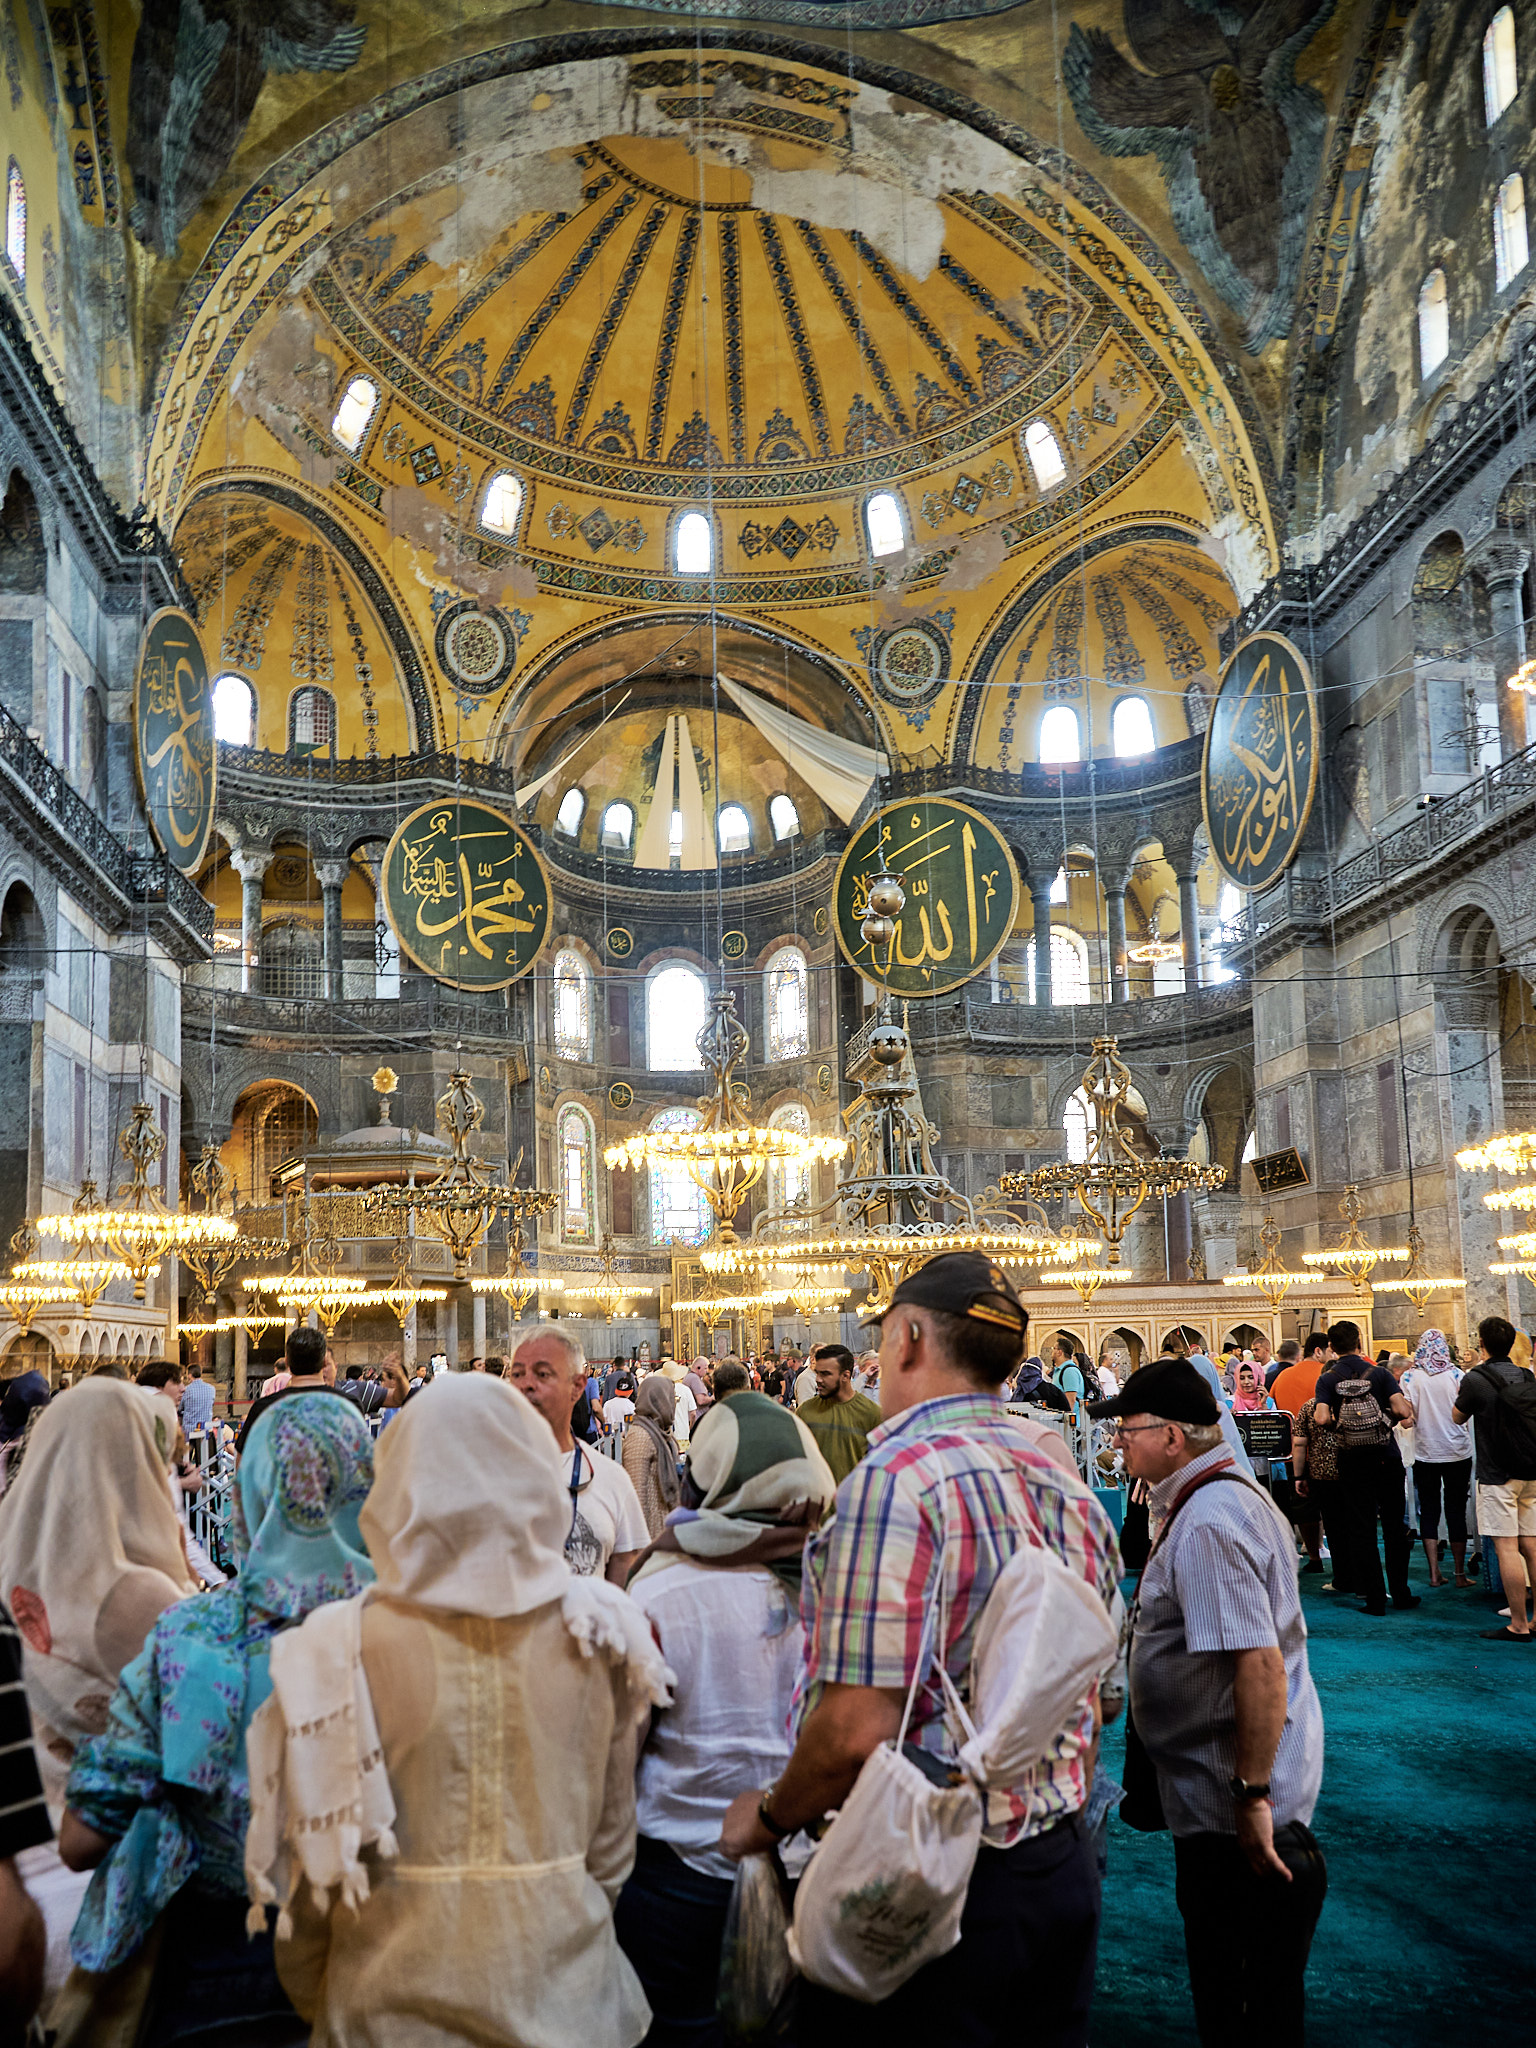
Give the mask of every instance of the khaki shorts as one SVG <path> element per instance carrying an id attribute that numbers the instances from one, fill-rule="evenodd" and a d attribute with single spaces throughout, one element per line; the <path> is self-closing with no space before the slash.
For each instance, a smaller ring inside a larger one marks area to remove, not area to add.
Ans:
<path id="1" fill-rule="evenodd" d="M 1495 1485 L 1478 1483 L 1476 1490 L 1477 1524 L 1480 1534 L 1491 1537 L 1536 1537 L 1536 1479 L 1514 1479 Z"/>

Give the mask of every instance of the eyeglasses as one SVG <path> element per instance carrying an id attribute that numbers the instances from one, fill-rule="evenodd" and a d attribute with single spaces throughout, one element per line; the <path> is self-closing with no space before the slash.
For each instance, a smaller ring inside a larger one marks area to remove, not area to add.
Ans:
<path id="1" fill-rule="evenodd" d="M 1148 1425 L 1141 1425 L 1128 1428 L 1118 1424 L 1112 1434 L 1116 1438 L 1125 1438 L 1132 1434 L 1165 1428 L 1170 1425 L 1161 1422 Z"/>

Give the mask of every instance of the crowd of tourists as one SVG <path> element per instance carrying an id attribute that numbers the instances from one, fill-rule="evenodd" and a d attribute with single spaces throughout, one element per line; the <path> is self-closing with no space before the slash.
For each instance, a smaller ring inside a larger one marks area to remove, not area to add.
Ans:
<path id="1" fill-rule="evenodd" d="M 1470 1574 L 1467 1502 L 1513 1596 L 1504 1639 L 1531 1640 L 1525 1580 L 1536 1583 L 1536 1389 L 1509 1323 L 1482 1322 L 1476 1362 L 1459 1362 L 1439 1330 L 1376 1363 L 1346 1321 L 1320 1339 L 1212 1358 L 1177 1336 L 1138 1370 L 1113 1350 L 1095 1365 L 1065 1340 L 1028 1356 L 1028 1317 L 1007 1275 L 979 1255 L 942 1255 L 903 1280 L 883 1312 L 876 1351 L 591 1365 L 566 1324 L 539 1323 L 504 1357 L 438 1376 L 393 1359 L 339 1376 L 319 1332 L 299 1328 L 233 1441 L 231 1556 L 218 1563 L 189 1540 L 190 1440 L 227 1428 L 199 1371 L 105 1369 L 59 1394 L 37 1373 L 7 1383 L 0 1415 L 0 2039 L 42 2014 L 57 2045 L 480 2043 L 535 2048 L 715 2048 L 729 2040 L 990 2044 L 1084 2047 L 1092 2004 L 1108 1814 L 1172 1833 L 1191 1990 L 1203 2044 L 1301 2042 L 1307 1956 L 1328 1880 L 1311 1824 L 1324 1756 L 1298 1581 L 1317 1568 L 1374 1614 L 1410 1604 L 1405 1454 L 1433 1586 L 1444 1525 L 1457 1584 Z M 1292 1416 L 1295 1445 L 1254 1474 L 1252 1417 Z M 1100 1735 L 1128 1706 L 1123 1787 L 1103 1767 Z M 1130 1484 L 1124 1529 L 1110 1518 L 1107 1460 Z"/>

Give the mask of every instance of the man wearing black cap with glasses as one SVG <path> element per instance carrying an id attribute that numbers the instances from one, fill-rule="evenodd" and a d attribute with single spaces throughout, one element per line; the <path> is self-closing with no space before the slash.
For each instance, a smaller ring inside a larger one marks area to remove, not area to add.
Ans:
<path id="1" fill-rule="evenodd" d="M 967 1684 L 977 1620 L 1005 1564 L 1024 1542 L 1046 1545 L 1112 1607 L 1120 1568 L 1112 1525 L 1081 1481 L 1042 1455 L 1009 1416 L 999 1394 L 1022 1357 L 1028 1316 L 1003 1269 L 978 1254 L 941 1254 L 899 1284 L 880 1322 L 881 1424 L 870 1432 L 868 1454 L 839 1486 L 835 1520 L 806 1546 L 803 1609 L 809 1639 L 796 1747 L 777 1784 L 739 1796 L 727 1813 L 721 1845 L 732 1858 L 763 1851 L 842 1805 L 868 1756 L 897 1735 L 931 1613 L 943 1614 L 942 1664 L 957 1688 Z M 891 1997 L 869 2007 L 807 1982 L 801 1986 L 796 2036 L 802 2048 L 846 2048 L 849 2041 L 998 2048 L 1027 2036 L 1032 2048 L 1086 2048 L 1100 1910 L 1099 1873 L 1082 1813 L 1092 1772 L 1099 1704 L 1095 1692 L 1018 1784 L 987 1794 L 984 1832 L 964 1908 L 959 1945 L 915 1972 Z M 952 1758 L 935 1655 L 918 1691 L 908 1738 L 933 1756 Z"/>
<path id="2" fill-rule="evenodd" d="M 1308 1826 L 1322 1781 L 1322 1713 L 1309 1671 L 1293 1534 L 1266 1492 L 1238 1472 L 1221 1434 L 1216 1398 L 1187 1360 L 1167 1357 L 1136 1371 L 1116 1398 L 1089 1404 L 1093 1416 L 1116 1416 L 1127 1472 L 1147 1484 L 1154 1542 L 1138 1592 L 1129 1662 L 1133 1728 L 1154 1765 L 1164 1816 L 1175 1838 L 1177 1885 L 1199 2035 L 1205 2048 L 1300 2048 L 1304 2035 L 1304 1972 L 1326 1887 L 1326 1866 Z"/>

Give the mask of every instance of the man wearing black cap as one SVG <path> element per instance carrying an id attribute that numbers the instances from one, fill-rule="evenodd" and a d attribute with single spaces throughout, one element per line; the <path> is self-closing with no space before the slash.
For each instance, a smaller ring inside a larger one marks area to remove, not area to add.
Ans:
<path id="1" fill-rule="evenodd" d="M 1321 1787 L 1323 1718 L 1308 1667 L 1293 1537 L 1267 1493 L 1236 1470 L 1220 1430 L 1216 1397 L 1187 1360 L 1170 1357 L 1135 1372 L 1115 1399 L 1090 1404 L 1090 1414 L 1115 1417 L 1128 1473 L 1147 1484 L 1154 1544 L 1140 1582 L 1130 1656 L 1130 1691 L 1134 1725 L 1156 1769 L 1163 1811 L 1175 1841 L 1177 1889 L 1200 2040 L 1208 2048 L 1299 2048 L 1304 2038 L 1304 1972 L 1326 1885 L 1326 1866 L 1308 1825 Z"/>
<path id="2" fill-rule="evenodd" d="M 1118 1560 L 1113 1527 L 1081 1481 L 1044 1457 L 1009 1417 L 999 1392 L 1023 1354 L 1028 1317 L 1003 1269 L 978 1254 L 941 1254 L 901 1282 L 880 1322 L 881 1425 L 870 1432 L 869 1453 L 840 1485 L 835 1521 L 807 1545 L 802 1610 L 808 1625 L 807 1667 L 796 1747 L 778 1783 L 735 1800 L 727 1814 L 721 1844 L 732 1858 L 762 1851 L 843 1804 L 868 1756 L 896 1736 L 930 1616 L 943 1613 L 942 1664 L 957 1687 L 966 1685 L 977 1620 L 1006 1562 L 1025 1541 L 1048 1546 L 1111 1607 L 1117 1592 Z M 1082 1814 L 1091 1774 L 1097 1711 L 1096 1696 L 1063 1728 L 1042 1762 L 1005 1791 L 991 1792 L 956 1949 L 919 1970 L 891 1997 L 870 2008 L 811 1984 L 801 1985 L 797 2038 L 803 2048 L 878 2039 L 894 2048 L 962 2041 L 972 2048 L 1029 2040 L 1032 2048 L 1086 2048 L 1100 1905 L 1097 1865 Z M 931 1667 L 918 1691 L 908 1738 L 930 1754 L 949 1758 L 941 1685 Z"/>

